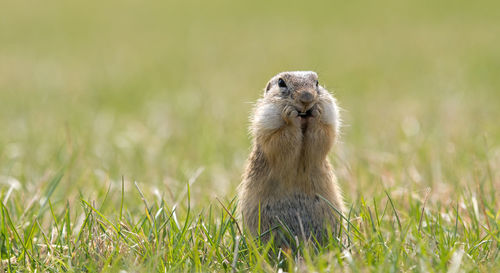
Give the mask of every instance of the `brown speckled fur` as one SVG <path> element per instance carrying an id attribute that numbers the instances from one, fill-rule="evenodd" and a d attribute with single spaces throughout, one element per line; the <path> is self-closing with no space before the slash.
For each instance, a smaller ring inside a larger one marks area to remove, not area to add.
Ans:
<path id="1" fill-rule="evenodd" d="M 328 91 L 317 84 L 318 76 L 313 72 L 283 72 L 270 79 L 263 96 L 257 103 L 252 118 L 251 130 L 253 137 L 253 148 L 248 160 L 242 183 L 239 187 L 239 208 L 245 224 L 252 234 L 257 235 L 258 231 L 263 232 L 280 224 L 286 225 L 298 239 L 314 235 L 321 243 L 327 230 L 339 230 L 339 216 L 319 195 L 327 199 L 339 211 L 344 212 L 344 207 L 336 177 L 327 156 L 335 141 L 340 125 L 338 109 L 336 101 Z M 304 105 L 300 99 L 305 91 L 313 95 L 312 103 Z M 309 110 L 310 115 L 305 118 L 298 116 L 299 112 L 304 112 Z M 280 78 L 286 84 L 286 88 L 280 87 L 278 83 Z M 260 228 L 259 225 L 259 206 L 260 208 Z"/>

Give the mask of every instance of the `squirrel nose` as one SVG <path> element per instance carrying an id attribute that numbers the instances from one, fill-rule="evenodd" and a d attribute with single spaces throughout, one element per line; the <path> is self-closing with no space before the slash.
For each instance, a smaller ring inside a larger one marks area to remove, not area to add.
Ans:
<path id="1" fill-rule="evenodd" d="M 314 98 L 314 97 L 312 93 L 307 91 L 302 91 L 299 97 L 299 100 L 305 105 L 306 105 L 312 102 Z"/>

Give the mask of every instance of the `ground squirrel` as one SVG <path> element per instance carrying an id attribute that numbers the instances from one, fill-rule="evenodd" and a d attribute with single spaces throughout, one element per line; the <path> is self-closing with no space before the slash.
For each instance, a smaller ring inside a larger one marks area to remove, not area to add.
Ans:
<path id="1" fill-rule="evenodd" d="M 301 71 L 298 72 L 282 72 L 272 78 L 267 84 L 263 96 L 256 104 L 252 118 L 250 128 L 253 139 L 253 148 L 248 160 L 246 170 L 239 188 L 239 208 L 245 224 L 253 235 L 271 230 L 277 240 L 282 243 L 283 235 L 279 231 L 285 230 L 294 237 L 310 239 L 312 234 L 320 243 L 327 239 L 326 230 L 335 232 L 340 226 L 339 213 L 345 210 L 334 172 L 327 155 L 335 141 L 338 134 L 340 124 L 338 107 L 335 98 L 324 88 L 318 84 L 318 77 L 315 72 Z M 323 198 L 327 200 L 333 205 L 334 209 Z M 276 238 L 279 233 L 282 238 Z"/>

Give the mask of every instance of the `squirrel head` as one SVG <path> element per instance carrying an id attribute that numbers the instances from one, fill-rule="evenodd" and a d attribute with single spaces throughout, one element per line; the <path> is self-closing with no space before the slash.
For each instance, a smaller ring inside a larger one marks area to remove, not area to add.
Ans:
<path id="1" fill-rule="evenodd" d="M 324 88 L 319 85 L 318 76 L 315 72 L 309 71 L 294 71 L 292 72 L 282 72 L 273 77 L 268 83 L 265 89 L 264 98 L 271 98 L 274 100 L 280 100 L 284 102 L 288 105 L 292 105 L 296 108 L 300 115 L 306 115 L 307 111 L 309 110 L 318 102 L 321 92 L 327 92 Z"/>

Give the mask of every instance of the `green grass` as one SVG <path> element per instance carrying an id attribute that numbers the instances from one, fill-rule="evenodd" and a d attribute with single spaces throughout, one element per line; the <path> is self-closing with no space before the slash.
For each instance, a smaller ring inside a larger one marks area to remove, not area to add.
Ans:
<path id="1" fill-rule="evenodd" d="M 500 81 L 499 3 L 462 1 L 312 2 L 159 1 L 149 3 L 133 1 L 37 2 L 13 1 L 1 4 L 0 19 L 0 271 L 75 272 L 254 271 L 283 271 L 422 272 L 496 272 L 500 270 Z M 321 83 L 334 93 L 343 108 L 344 127 L 341 140 L 331 155 L 349 212 L 345 233 L 351 239 L 343 250 L 335 240 L 320 250 L 302 249 L 302 263 L 274 249 L 275 255 L 267 256 L 270 247 L 248 237 L 235 213 L 236 190 L 249 151 L 248 114 L 269 78 L 281 70 L 317 70 Z"/>

